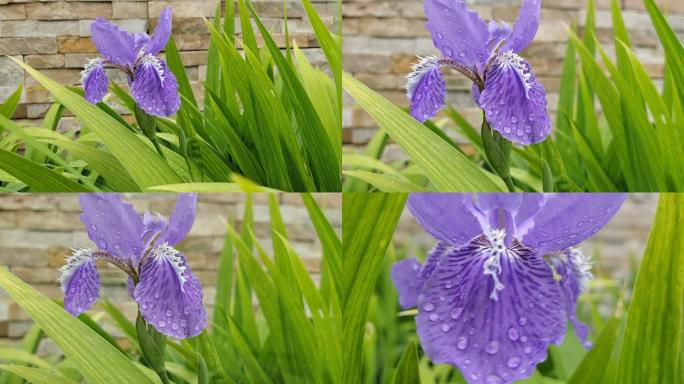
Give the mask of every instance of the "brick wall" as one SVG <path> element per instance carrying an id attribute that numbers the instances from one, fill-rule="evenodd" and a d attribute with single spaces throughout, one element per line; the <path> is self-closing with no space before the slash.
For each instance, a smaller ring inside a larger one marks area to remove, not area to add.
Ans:
<path id="1" fill-rule="evenodd" d="M 70 254 L 70 248 L 93 247 L 79 218 L 80 210 L 76 194 L 0 194 L 0 266 L 10 268 L 12 272 L 48 296 L 59 299 L 63 297 L 58 283 L 59 269 Z M 202 282 L 206 304 L 211 308 L 215 292 L 219 254 L 223 246 L 226 222 L 233 216 L 239 227 L 244 207 L 244 194 L 200 194 L 196 221 L 189 235 L 178 246 L 188 258 L 190 266 Z M 298 194 L 281 194 L 279 198 L 282 215 L 287 227 L 289 239 L 312 274 L 320 272 L 321 248 L 307 212 Z M 100 271 L 102 284 L 101 296 L 113 302 L 133 319 L 137 306 L 127 295 L 125 274 L 107 263 Z M 31 323 L 26 314 L 0 288 L 0 339 L 6 338 L 15 339 L 22 336 Z M 125 199 L 133 204 L 140 211 L 153 211 L 168 216 L 172 212 L 176 197 L 172 194 L 149 194 L 126 195 Z M 271 249 L 267 195 L 256 194 L 254 210 L 255 234 L 267 250 Z M 339 233 L 341 225 L 341 194 L 316 194 L 314 196 L 330 221 Z"/>
<path id="2" fill-rule="evenodd" d="M 344 44 L 343 49 L 345 69 L 355 74 L 357 78 L 398 105 L 409 106 L 404 91 L 405 77 L 417 55 L 430 55 L 438 53 L 426 28 L 422 0 L 354 0 L 343 5 Z M 534 42 L 522 54 L 531 64 L 535 73 L 545 86 L 548 94 L 549 108 L 555 110 L 558 98 L 559 78 L 567 37 L 566 26 L 576 21 L 583 26 L 586 13 L 585 8 L 588 0 L 542 0 L 542 23 Z M 620 0 L 626 25 L 629 29 L 639 57 L 646 65 L 651 75 L 657 78 L 662 77 L 663 53 L 644 7 L 642 0 Z M 343 133 L 344 144 L 359 146 L 367 142 L 375 130 L 375 125 L 370 117 L 347 97 Z M 462 75 L 455 73 L 447 76 L 448 98 L 446 102 L 460 109 L 478 128 L 481 122 L 481 113 L 474 104 L 470 95 L 470 83 Z M 513 23 L 517 15 L 521 0 L 466 0 L 484 19 L 498 19 Z M 595 0 L 597 10 L 596 19 L 599 39 L 612 52 L 610 0 Z M 671 27 L 684 39 L 684 0 L 655 0 L 661 7 L 669 12 Z"/>
<path id="3" fill-rule="evenodd" d="M 586 241 L 580 247 L 586 255 L 592 255 L 596 264 L 595 270 L 599 271 L 607 277 L 621 279 L 627 277 L 630 271 L 631 258 L 640 259 L 651 227 L 657 205 L 658 194 L 631 194 L 615 216 L 597 235 Z M 425 232 L 416 222 L 407 208 L 402 215 L 394 238 L 397 243 L 407 246 L 408 256 L 421 255 L 435 244 L 435 239 Z"/>
<path id="4" fill-rule="evenodd" d="M 202 18 L 213 18 L 217 0 L 176 0 L 168 1 L 124 0 L 104 1 L 100 0 L 62 1 L 0 0 L 0 104 L 21 82 L 26 85 L 21 104 L 15 117 L 20 120 L 42 118 L 49 107 L 52 100 L 49 94 L 7 58 L 2 56 L 10 55 L 20 59 L 63 84 L 74 85 L 80 83 L 80 70 L 87 59 L 97 56 L 97 52 L 90 38 L 90 23 L 98 16 L 109 19 L 128 31 L 152 33 L 161 9 L 169 5 L 173 7 L 173 36 L 177 44 L 191 84 L 198 97 L 202 98 L 200 81 L 205 80 L 209 35 Z M 314 64 L 320 65 L 325 61 L 300 1 L 288 1 L 289 33 Z M 283 0 L 258 0 L 253 2 L 261 19 L 273 35 L 277 43 L 284 47 Z M 332 26 L 336 9 L 333 0 L 314 0 L 314 5 L 325 22 Z M 124 85 L 125 79 L 119 71 L 110 71 L 110 79 Z M 77 123 L 73 117 L 65 117 L 61 123 L 61 129 L 72 127 Z M 236 19 L 236 28 L 239 33 L 239 20 Z"/>

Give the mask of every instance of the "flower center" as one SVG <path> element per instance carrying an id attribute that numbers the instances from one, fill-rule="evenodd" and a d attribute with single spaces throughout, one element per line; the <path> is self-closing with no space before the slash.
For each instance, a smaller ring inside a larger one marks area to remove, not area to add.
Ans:
<path id="1" fill-rule="evenodd" d="M 98 68 L 102 68 L 105 62 L 103 59 L 98 57 L 98 58 L 89 59 L 87 63 L 84 65 L 84 69 L 80 72 L 81 76 L 81 83 L 84 84 L 90 73 L 94 70 Z"/>
<path id="2" fill-rule="evenodd" d="M 140 65 L 146 66 L 148 67 L 152 67 L 156 73 L 159 79 L 161 85 L 163 86 L 164 80 L 165 80 L 164 73 L 161 62 L 158 58 L 149 54 L 145 54 L 147 55 L 142 56 L 140 60 Z"/>
<path id="3" fill-rule="evenodd" d="M 60 268 L 61 275 L 59 280 L 62 288 L 62 291 L 66 292 L 66 286 L 71 279 L 72 276 L 79 267 L 86 262 L 92 260 L 93 256 L 93 250 L 88 248 L 82 248 L 77 250 L 73 250 L 73 254 L 66 260 L 67 264 Z"/>
<path id="4" fill-rule="evenodd" d="M 494 300 L 498 300 L 498 291 L 503 290 L 504 286 L 498 278 L 502 271 L 501 262 L 501 257 L 507 253 L 507 249 L 505 245 L 506 232 L 505 229 L 495 229 L 486 234 L 490 246 L 486 247 L 487 257 L 483 264 L 483 274 L 491 276 L 495 286 L 490 294 L 490 299 Z"/>

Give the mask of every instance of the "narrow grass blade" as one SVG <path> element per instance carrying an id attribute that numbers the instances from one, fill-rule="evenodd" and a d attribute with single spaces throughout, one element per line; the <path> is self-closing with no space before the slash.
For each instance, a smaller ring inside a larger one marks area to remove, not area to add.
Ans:
<path id="1" fill-rule="evenodd" d="M 66 377 L 54 370 L 51 370 L 39 368 L 33 368 L 24 366 L 9 364 L 0 364 L 0 369 L 14 374 L 23 378 L 29 382 L 35 384 L 78 384 L 79 382 Z"/>
<path id="2" fill-rule="evenodd" d="M 414 183 L 399 174 L 385 174 L 363 171 L 344 171 L 343 173 L 348 176 L 354 177 L 367 183 L 370 184 L 382 192 L 394 193 L 401 192 L 424 192 L 429 191 L 429 189 Z"/>
<path id="3" fill-rule="evenodd" d="M 402 355 L 398 364 L 392 380 L 392 384 L 420 384 L 421 382 L 419 374 L 417 344 L 415 339 L 412 339 L 406 347 Z"/>
<path id="4" fill-rule="evenodd" d="M 601 384 L 607 367 L 612 354 L 616 339 L 620 319 L 616 317 L 612 317 L 604 326 L 599 335 L 593 348 L 588 352 L 567 383 L 570 384 Z"/>
<path id="5" fill-rule="evenodd" d="M 682 298 L 684 294 L 684 238 L 681 231 L 684 226 L 684 195 L 676 194 L 662 194 L 637 276 L 628 314 L 620 355 L 618 371 L 618 382 L 626 384 L 637 383 L 673 383 L 681 381 L 679 366 L 682 352 L 682 342 L 684 334 L 684 302 Z"/>
<path id="6" fill-rule="evenodd" d="M 16 89 L 0 106 L 0 116 L 4 116 L 6 118 L 11 119 L 15 112 L 20 102 L 21 94 L 23 90 L 23 86 L 21 83 Z"/>
<path id="7" fill-rule="evenodd" d="M 87 192 L 89 189 L 65 177 L 60 174 L 45 167 L 6 150 L 0 148 L 0 167 L 6 172 L 20 180 L 28 186 L 30 191 L 35 192 Z"/>

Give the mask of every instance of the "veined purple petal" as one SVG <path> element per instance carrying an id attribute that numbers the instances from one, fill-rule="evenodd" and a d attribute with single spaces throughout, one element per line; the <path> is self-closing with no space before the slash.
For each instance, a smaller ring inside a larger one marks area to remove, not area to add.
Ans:
<path id="1" fill-rule="evenodd" d="M 485 87 L 480 97 L 480 105 L 485 112 L 485 116 L 490 126 L 507 139 L 517 143 L 526 145 L 541 142 L 547 137 L 551 129 L 551 123 L 546 109 L 547 105 L 546 95 L 543 85 L 537 81 L 528 63 L 516 54 L 508 51 L 498 57 L 492 68 L 486 72 Z"/>
<path id="2" fill-rule="evenodd" d="M 100 57 L 95 59 L 91 59 L 84 67 L 83 71 L 81 71 L 81 83 L 85 91 L 85 99 L 94 104 L 99 103 L 107 93 L 109 80 L 104 68 L 104 62 Z"/>
<path id="3" fill-rule="evenodd" d="M 423 57 L 419 63 L 413 66 L 413 72 L 409 74 L 406 87 L 407 91 L 407 96 L 411 102 L 410 113 L 416 120 L 423 122 L 428 119 L 434 117 L 439 110 L 444 106 L 446 95 L 446 84 L 440 69 L 439 59 L 435 57 Z"/>
<path id="4" fill-rule="evenodd" d="M 178 93 L 178 85 L 177 80 L 164 61 L 150 55 L 146 55 L 140 61 L 135 70 L 134 79 L 131 85 L 132 94 L 138 105 L 146 112 L 152 115 L 165 117 L 173 114 L 180 108 L 180 97 Z"/>
<path id="5" fill-rule="evenodd" d="M 437 267 L 426 282 L 418 302 L 419 313 L 416 319 L 417 327 L 423 349 L 433 362 L 457 365 L 469 383 L 508 383 L 530 376 L 534 371 L 537 364 L 546 358 L 548 346 L 552 343 L 561 343 L 566 330 L 564 308 L 561 304 L 562 294 L 550 268 L 539 254 L 517 242 L 507 249 L 500 250 L 501 236 L 492 241 L 481 235 L 461 248 L 444 254 Z"/>
<path id="6" fill-rule="evenodd" d="M 91 25 L 92 40 L 100 53 L 111 63 L 130 67 L 132 68 L 138 53 L 135 49 L 136 43 L 136 39 L 133 34 L 123 30 L 111 22 L 100 17 L 98 17 Z"/>
<path id="7" fill-rule="evenodd" d="M 161 11 L 160 16 L 150 41 L 145 50 L 146 54 L 156 55 L 158 53 L 163 50 L 171 34 L 172 26 L 172 11 L 171 7 L 167 7 Z"/>
<path id="8" fill-rule="evenodd" d="M 64 294 L 64 306 L 65 310 L 74 316 L 78 316 L 83 312 L 87 310 L 96 302 L 99 297 L 100 281 L 99 274 L 96 268 L 94 260 L 92 256 L 92 250 L 87 249 L 74 250 L 74 254 L 67 259 L 67 264 L 60 269 L 61 275 L 60 280 L 61 284 L 61 288 Z"/>
<path id="9" fill-rule="evenodd" d="M 152 256 L 142 265 L 139 282 L 135 288 L 134 296 L 140 307 L 140 311 L 146 322 L 153 325 L 160 333 L 180 339 L 196 336 L 206 327 L 207 315 L 202 303 L 202 291 L 200 282 L 191 271 L 183 254 L 168 246 L 163 245 L 156 248 Z"/>
<path id="10" fill-rule="evenodd" d="M 514 25 L 511 33 L 507 38 L 504 46 L 502 52 L 510 50 L 516 53 L 518 53 L 526 48 L 533 40 L 537 32 L 540 23 L 541 13 L 541 0 L 523 0 L 523 2 L 517 19 Z"/>
<path id="11" fill-rule="evenodd" d="M 423 287 L 425 280 L 430 277 L 444 253 L 453 249 L 448 243 L 440 242 L 428 253 L 424 266 L 422 265 L 414 258 L 402 260 L 397 262 L 392 266 L 391 275 L 394 285 L 399 294 L 399 301 L 402 308 L 407 309 L 417 306 L 418 297 Z"/>
<path id="12" fill-rule="evenodd" d="M 448 243 L 453 246 L 458 247 L 465 244 L 482 233 L 482 229 L 478 221 L 464 202 L 467 194 L 455 193 L 412 193 L 408 200 L 408 207 L 416 220 L 425 230 L 437 239 Z"/>
<path id="13" fill-rule="evenodd" d="M 197 194 L 191 193 L 184 193 L 179 195 L 175 207 L 175 209 L 169 220 L 168 224 L 158 240 L 159 243 L 167 243 L 172 246 L 180 242 L 187 234 L 190 230 L 194 222 L 195 218 L 197 202 Z"/>
<path id="14" fill-rule="evenodd" d="M 427 28 L 431 33 L 434 45 L 441 51 L 443 55 L 469 68 L 481 68 L 488 58 L 487 41 L 489 36 L 487 24 L 482 20 L 476 12 L 471 11 L 464 0 L 426 0 L 424 7 L 428 21 Z"/>
<path id="15" fill-rule="evenodd" d="M 81 193 L 79 199 L 82 210 L 81 219 L 84 223 L 90 239 L 97 245 L 100 250 L 108 252 L 123 259 L 136 259 L 144 249 L 140 238 L 143 228 L 142 218 L 129 203 L 123 201 L 120 194 L 112 193 Z"/>
<path id="16" fill-rule="evenodd" d="M 591 271 L 591 261 L 578 249 L 571 248 L 565 251 L 558 256 L 549 257 L 557 273 L 561 278 L 559 282 L 563 295 L 563 301 L 567 315 L 572 324 L 577 336 L 586 348 L 590 348 L 591 344 L 587 339 L 589 330 L 587 326 L 578 320 L 576 313 L 577 302 L 580 294 L 586 290 L 588 281 L 592 279 L 593 275 Z"/>
<path id="17" fill-rule="evenodd" d="M 521 240 L 525 245 L 539 250 L 544 253 L 559 252 L 576 245 L 595 234 L 615 215 L 626 198 L 626 194 L 600 193 L 563 193 L 552 195 L 534 217 L 534 225 Z"/>

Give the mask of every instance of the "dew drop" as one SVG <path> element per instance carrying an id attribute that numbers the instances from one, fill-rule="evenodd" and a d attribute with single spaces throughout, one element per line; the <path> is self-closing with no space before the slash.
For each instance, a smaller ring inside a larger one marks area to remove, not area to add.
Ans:
<path id="1" fill-rule="evenodd" d="M 523 336 L 520 338 L 521 342 L 525 342 L 529 339 L 525 336 Z"/>
<path id="2" fill-rule="evenodd" d="M 429 312 L 434 310 L 434 305 L 431 303 L 426 303 L 423 307 L 424 310 Z"/>
<path id="3" fill-rule="evenodd" d="M 463 336 L 462 336 L 458 338 L 457 343 L 457 349 L 462 350 L 466 349 L 468 345 L 468 338 Z"/>
<path id="4" fill-rule="evenodd" d="M 521 363 L 521 359 L 518 357 L 510 357 L 507 362 L 507 366 L 510 368 L 515 368 L 519 367 Z"/>
<path id="5" fill-rule="evenodd" d="M 518 340 L 519 336 L 519 334 L 518 330 L 514 327 L 510 327 L 507 332 L 508 336 L 511 341 L 515 341 Z"/>
<path id="6" fill-rule="evenodd" d="M 491 374 L 486 377 L 486 383 L 489 384 L 502 384 L 503 382 L 503 381 L 498 375 L 494 374 Z"/>
<path id="7" fill-rule="evenodd" d="M 515 116 L 511 116 L 510 121 L 515 124 L 516 123 L 518 122 L 518 118 Z"/>
<path id="8" fill-rule="evenodd" d="M 442 323 L 441 330 L 444 332 L 448 332 L 450 330 L 450 326 L 446 323 L 444 323 L 443 325 Z"/>
<path id="9" fill-rule="evenodd" d="M 524 348 L 524 352 L 527 354 L 533 353 L 532 352 L 532 347 L 528 346 Z"/>
<path id="10" fill-rule="evenodd" d="M 463 312 L 463 308 L 459 307 L 460 308 L 455 308 L 451 311 L 450 316 L 452 319 L 457 320 L 459 319 Z"/>
<path id="11" fill-rule="evenodd" d="M 166 321 L 162 320 L 160 321 L 159 322 L 159 326 L 163 328 L 164 327 L 166 326 Z"/>
<path id="12" fill-rule="evenodd" d="M 166 316 L 170 317 L 173 316 L 173 312 L 171 310 L 167 310 L 166 312 Z"/>
<path id="13" fill-rule="evenodd" d="M 173 324 L 172 322 L 172 329 L 177 330 L 179 326 L 178 325 L 178 324 L 174 322 Z"/>
<path id="14" fill-rule="evenodd" d="M 99 238 L 98 244 L 100 248 L 105 250 L 107 249 L 108 245 L 107 241 L 103 238 L 101 238 L 100 240 Z"/>
<path id="15" fill-rule="evenodd" d="M 523 316 L 524 317 L 520 317 L 518 321 L 519 325 L 524 326 L 528 323 L 528 322 L 527 318 Z"/>
<path id="16" fill-rule="evenodd" d="M 439 320 L 439 315 L 438 315 L 434 313 L 433 313 L 428 316 L 429 320 L 435 322 Z"/>
<path id="17" fill-rule="evenodd" d="M 494 340 L 491 340 L 485 347 L 485 351 L 490 354 L 494 354 L 498 352 L 499 348 L 499 344 L 498 341 Z"/>
<path id="18" fill-rule="evenodd" d="M 91 224 L 91 228 L 94 232 L 95 231 L 97 230 L 97 226 L 95 224 Z"/>

